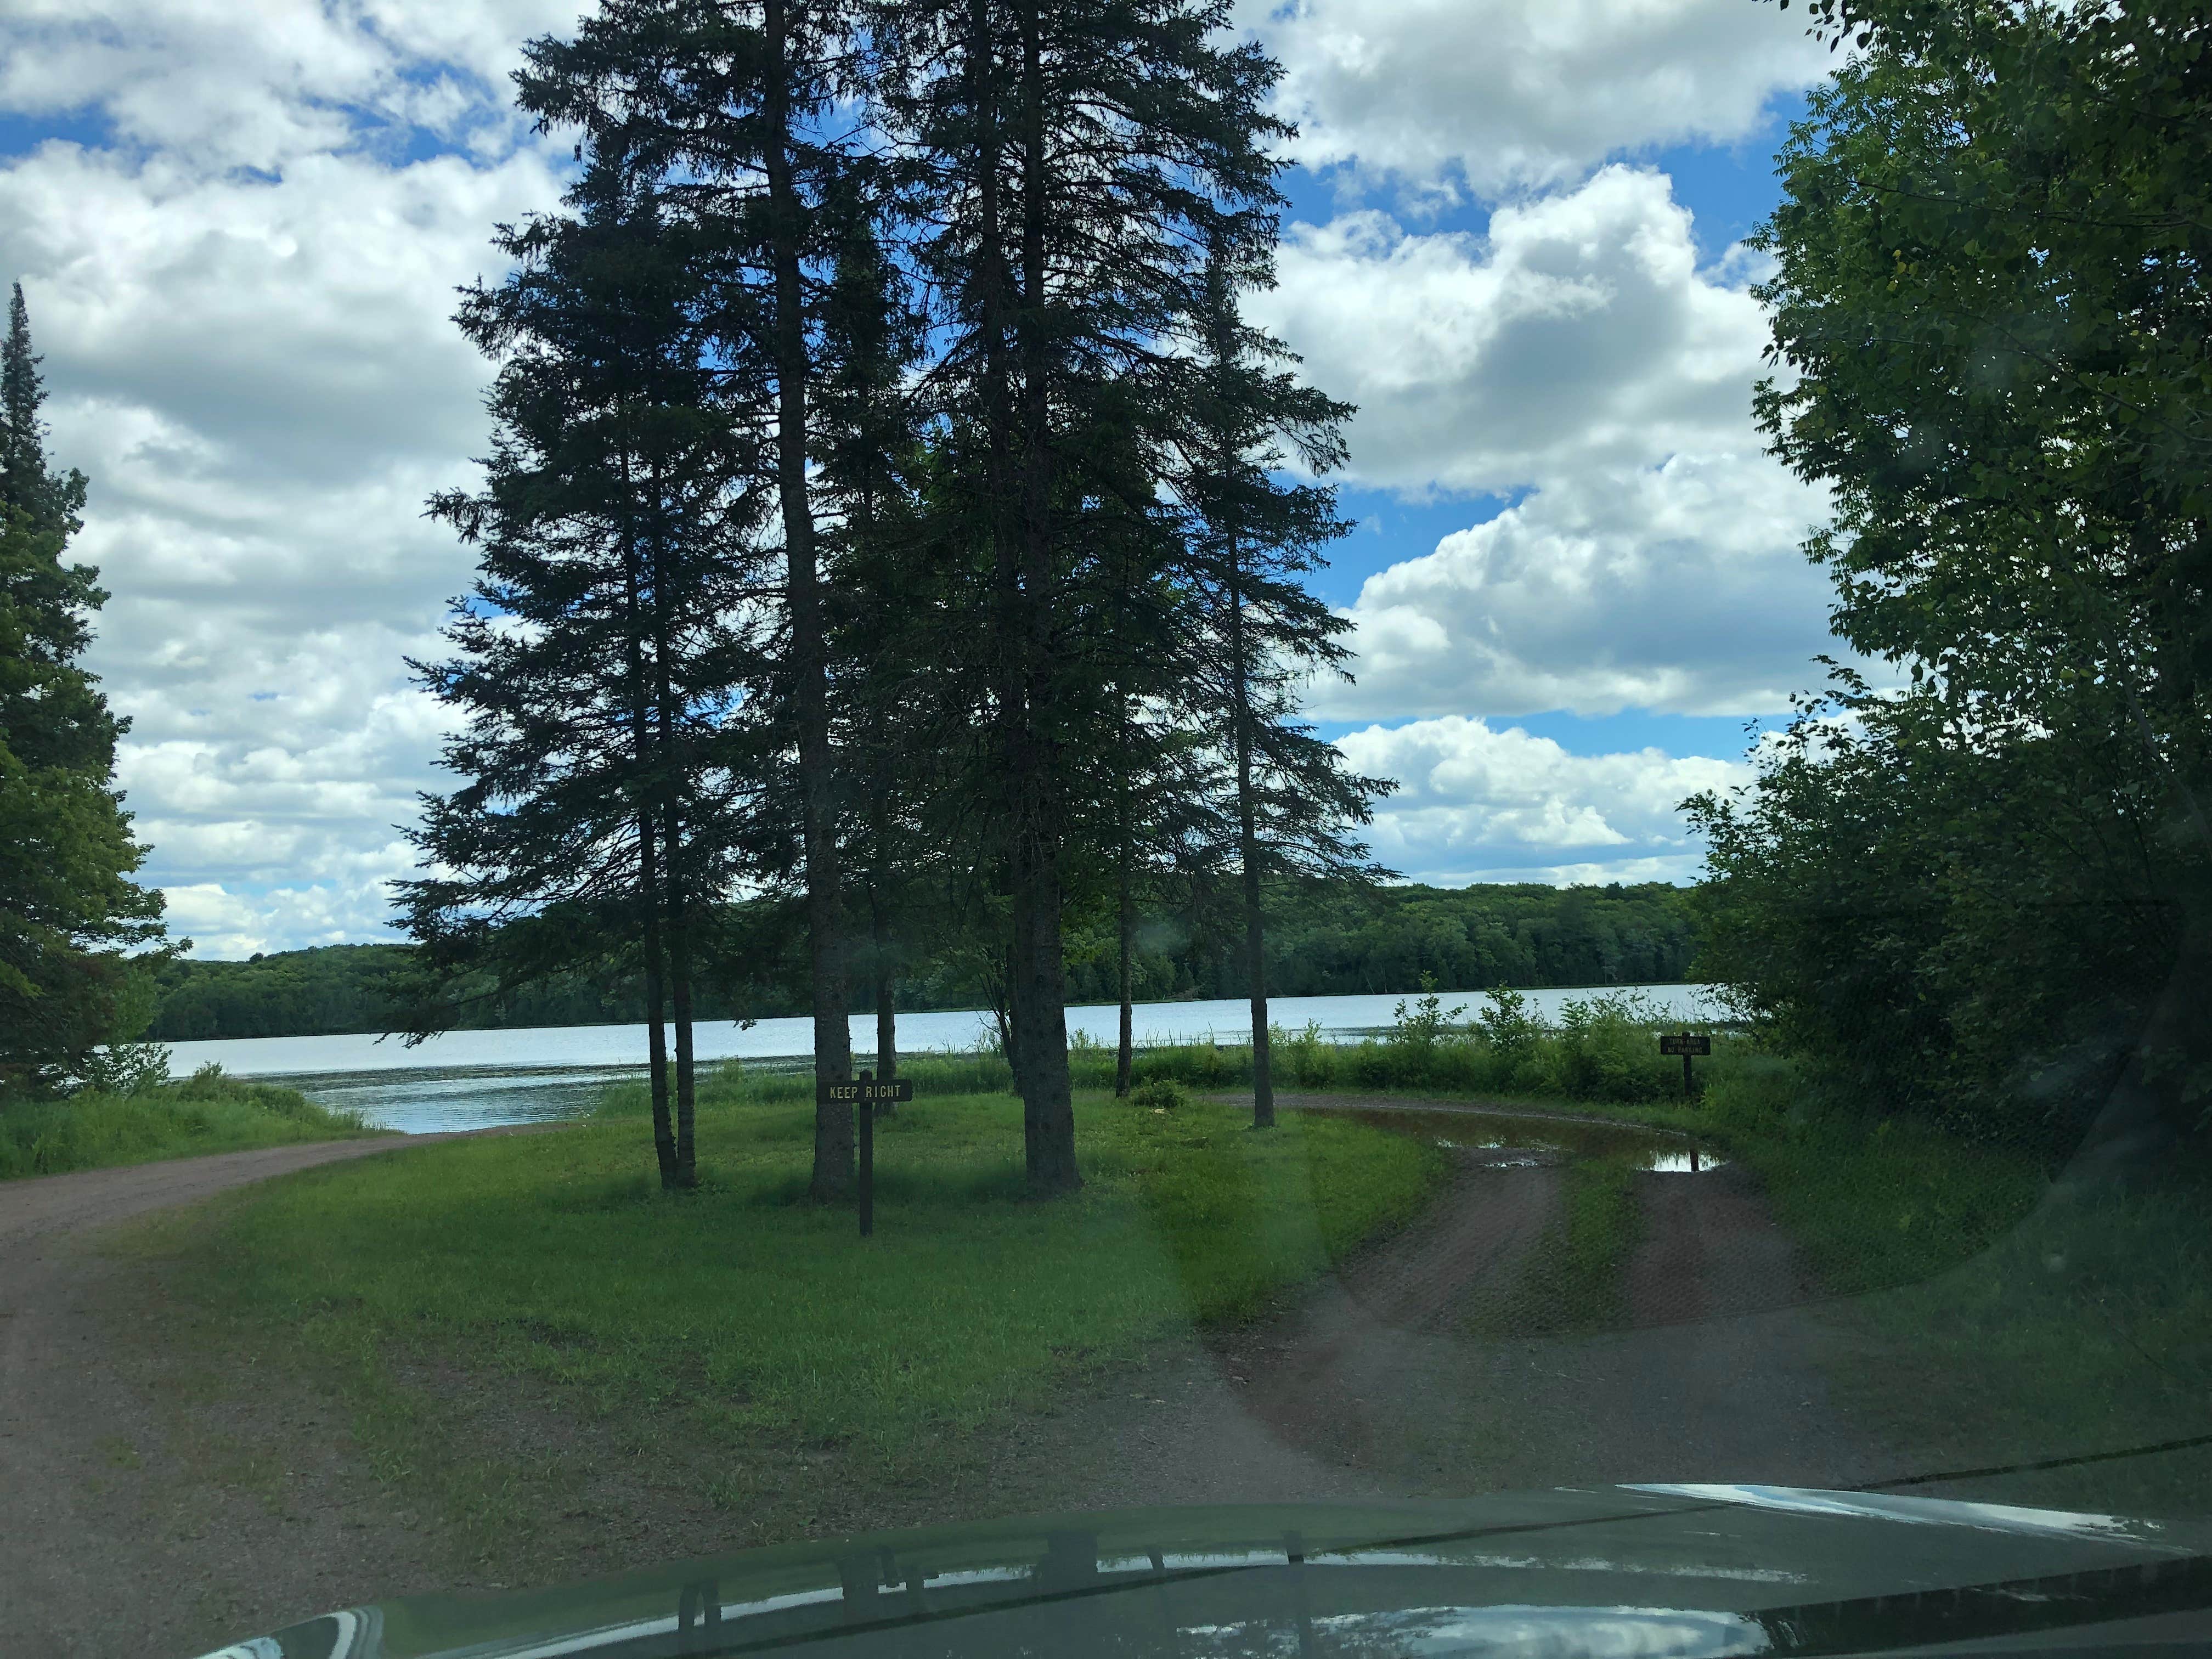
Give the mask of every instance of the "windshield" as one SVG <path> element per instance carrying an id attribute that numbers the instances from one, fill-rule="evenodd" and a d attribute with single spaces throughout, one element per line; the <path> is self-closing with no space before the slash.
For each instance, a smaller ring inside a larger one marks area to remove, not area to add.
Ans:
<path id="1" fill-rule="evenodd" d="M 2177 4 L 1539 0 L 459 0 L 216 8 L 100 0 L 0 21 L 0 1650 L 12 1656 L 763 1650 L 815 1640 L 1008 1651 L 1751 1653 L 2195 1628 L 2212 1500 L 2212 515 L 2202 17 Z"/>

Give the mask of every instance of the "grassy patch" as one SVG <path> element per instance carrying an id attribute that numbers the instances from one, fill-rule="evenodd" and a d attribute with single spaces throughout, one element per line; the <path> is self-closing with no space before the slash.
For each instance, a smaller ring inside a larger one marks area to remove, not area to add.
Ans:
<path id="1" fill-rule="evenodd" d="M 1931 1468 L 1978 1466 L 2114 1450 L 2212 1433 L 2212 1192 L 2185 1180 L 2154 1191 L 2058 1192 L 1986 1252 L 1936 1278 L 1848 1306 L 1843 1314 L 1850 1340 L 1837 1370 L 1847 1399 Z M 2004 1477 L 2002 1495 L 2013 1501 L 2142 1513 L 2203 1515 L 2212 1487 L 2212 1449 L 2202 1449 Z"/>
<path id="2" fill-rule="evenodd" d="M 1866 1120 L 1808 1110 L 1795 1097 L 1786 1066 L 1741 1073 L 1711 1101 L 1714 1134 L 1759 1176 L 1774 1215 L 1802 1251 L 1824 1289 L 1848 1298 L 1828 1311 L 1835 1339 L 1828 1360 L 1840 1401 L 1872 1426 L 1905 1466 L 1929 1469 L 1996 1466 L 2124 1449 L 2212 1431 L 2212 1188 L 2185 1171 L 2202 1168 L 2202 1154 L 2178 1158 L 2159 1185 L 2054 1186 L 2047 1158 L 2038 1150 L 1972 1142 L 1908 1119 Z M 1977 1496 L 2119 1512 L 2203 1514 L 2212 1484 L 2212 1453 L 2201 1450 L 1999 1477 L 1966 1489 Z"/>
<path id="3" fill-rule="evenodd" d="M 1240 1316 L 1419 1206 L 1443 1172 L 1436 1150 L 1354 1122 L 1294 1119 L 1272 1135 L 1252 1134 L 1231 1109 L 1200 1103 L 1160 1115 L 1087 1099 L 1078 1115 L 1087 1188 L 1071 1200 L 1040 1205 L 1022 1197 L 1019 1103 L 1002 1096 L 918 1099 L 878 1128 L 877 1237 L 857 1238 L 852 1212 L 805 1200 L 811 1107 L 714 1099 L 701 1107 L 702 1189 L 672 1198 L 657 1190 L 635 1120 L 619 1111 L 555 1133 L 458 1143 L 309 1173 L 226 1199 L 209 1220 L 170 1230 L 196 1284 L 225 1310 L 373 1373 L 378 1354 L 403 1352 L 544 1379 L 598 1413 L 672 1413 L 727 1444 L 763 1433 L 896 1455 L 936 1428 L 971 1426 L 1091 1363 L 1127 1354 L 1173 1327 Z"/>
<path id="4" fill-rule="evenodd" d="M 1735 1133 L 1730 1142 L 1761 1177 L 1778 1218 L 1806 1254 L 1826 1289 L 1844 1294 L 1919 1282 L 1974 1257 L 2006 1237 L 2032 1212 L 2049 1186 L 2041 1161 L 2029 1155 L 1966 1143 L 1923 1126 L 1893 1118 L 1873 1126 L 1777 1126 L 1767 1133 Z"/>
<path id="5" fill-rule="evenodd" d="M 10 1178 L 358 1135 L 368 1132 L 356 1115 L 323 1108 L 293 1090 L 235 1079 L 213 1073 L 119 1097 L 86 1091 L 57 1101 L 12 1103 L 0 1108 L 0 1179 Z"/>

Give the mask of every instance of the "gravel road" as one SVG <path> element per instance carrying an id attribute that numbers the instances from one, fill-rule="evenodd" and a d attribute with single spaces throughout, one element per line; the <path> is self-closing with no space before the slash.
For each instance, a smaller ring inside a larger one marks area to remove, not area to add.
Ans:
<path id="1" fill-rule="evenodd" d="M 191 1632 L 229 1627 L 245 1608 L 323 1607 L 334 1561 L 387 1568 L 391 1583 L 417 1583 L 422 1569 L 412 1518 L 380 1510 L 359 1490 L 345 1462 L 343 1427 L 316 1419 L 329 1408 L 287 1379 L 256 1379 L 245 1397 L 199 1414 L 181 1431 L 173 1407 L 213 1391 L 130 1339 L 131 1329 L 158 1310 L 134 1304 L 143 1288 L 91 1244 L 98 1229 L 284 1173 L 459 1137 L 428 1134 L 299 1145 L 0 1182 L 0 1652 L 14 1659 L 76 1659 L 76 1656 L 181 1655 Z M 267 1468 L 256 1455 L 262 1425 L 280 1417 L 284 1423 L 296 1468 Z"/>

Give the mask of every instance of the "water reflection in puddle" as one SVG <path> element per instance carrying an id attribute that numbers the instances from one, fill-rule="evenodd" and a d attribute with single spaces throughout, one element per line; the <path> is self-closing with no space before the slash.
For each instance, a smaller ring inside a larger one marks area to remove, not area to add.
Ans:
<path id="1" fill-rule="evenodd" d="M 1703 1173 L 1724 1166 L 1729 1162 L 1726 1158 L 1697 1149 L 1686 1152 L 1654 1152 L 1644 1167 L 1655 1173 Z"/>
<path id="2" fill-rule="evenodd" d="M 1617 1159 L 1653 1173 L 1701 1174 L 1726 1165 L 1728 1159 L 1673 1137 L 1632 1126 L 1583 1120 L 1454 1111 L 1448 1109 L 1376 1109 L 1358 1112 L 1360 1121 L 1429 1141 L 1443 1149 L 1480 1153 L 1486 1167 L 1525 1167 L 1559 1162 L 1562 1158 Z"/>

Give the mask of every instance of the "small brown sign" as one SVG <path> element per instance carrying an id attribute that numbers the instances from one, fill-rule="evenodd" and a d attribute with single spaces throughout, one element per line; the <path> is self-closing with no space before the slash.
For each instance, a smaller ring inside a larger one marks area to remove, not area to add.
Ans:
<path id="1" fill-rule="evenodd" d="M 1665 1034 L 1659 1037 L 1660 1053 L 1665 1056 L 1710 1055 L 1711 1049 L 1711 1036 L 1701 1034 Z"/>
<path id="2" fill-rule="evenodd" d="M 880 1103 L 909 1102 L 914 1098 L 912 1079 L 901 1079 L 884 1081 L 861 1080 L 820 1084 L 817 1088 L 817 1103 Z"/>

